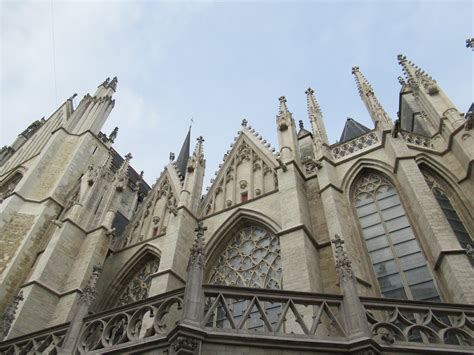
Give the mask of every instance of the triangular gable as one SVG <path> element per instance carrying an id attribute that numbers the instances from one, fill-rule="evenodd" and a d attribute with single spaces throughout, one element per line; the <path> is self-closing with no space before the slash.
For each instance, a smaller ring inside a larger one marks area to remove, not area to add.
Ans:
<path id="1" fill-rule="evenodd" d="M 275 169 L 278 165 L 275 154 L 272 151 L 269 143 L 256 133 L 251 127 L 244 126 L 235 139 L 235 143 L 231 145 L 232 149 L 224 155 L 224 161 L 220 166 L 215 178 L 211 180 L 211 185 L 206 196 L 202 202 L 200 208 L 201 215 L 208 215 L 210 211 L 208 206 L 212 205 L 212 213 L 246 201 L 258 196 L 268 191 L 269 189 L 274 190 L 273 185 L 276 185 L 276 173 Z M 228 184 L 230 180 L 238 180 L 234 182 L 235 186 L 231 187 L 234 191 L 230 195 L 228 190 L 224 200 L 224 206 L 221 200 L 218 207 L 213 199 L 225 189 L 223 184 Z M 255 181 L 257 179 L 250 179 L 250 174 L 259 175 L 259 181 Z M 237 171 L 242 164 L 248 164 L 246 168 L 238 172 Z M 271 181 L 266 177 L 270 172 L 272 176 Z M 254 181 L 255 186 L 249 186 L 250 180 Z M 244 198 L 239 196 L 246 193 L 249 194 Z"/>
<path id="2" fill-rule="evenodd" d="M 116 247 L 119 248 L 134 244 L 166 233 L 170 213 L 175 214 L 181 190 L 181 183 L 177 174 L 176 169 L 173 163 L 169 163 L 164 169 L 137 211 L 129 223 L 122 239 L 117 242 Z"/>

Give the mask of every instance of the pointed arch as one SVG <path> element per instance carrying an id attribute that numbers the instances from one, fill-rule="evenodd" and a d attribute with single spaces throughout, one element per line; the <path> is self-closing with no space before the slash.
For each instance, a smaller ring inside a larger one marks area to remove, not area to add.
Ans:
<path id="1" fill-rule="evenodd" d="M 279 224 L 271 218 L 264 214 L 258 211 L 244 208 L 237 208 L 216 230 L 209 239 L 209 240 L 206 246 L 208 258 L 208 260 L 214 260 L 217 253 L 221 252 L 230 240 L 231 236 L 231 231 L 234 231 L 245 224 L 253 224 L 260 225 L 275 234 L 282 229 Z"/>
<path id="2" fill-rule="evenodd" d="M 151 280 L 150 276 L 158 271 L 158 268 L 161 257 L 161 252 L 155 247 L 149 244 L 145 244 L 123 265 L 107 289 L 101 303 L 102 309 L 108 309 L 117 306 L 134 302 L 143 299 L 147 298 Z M 129 289 L 132 295 L 123 295 Z M 135 291 L 135 297 L 132 296 Z"/>
<path id="3" fill-rule="evenodd" d="M 363 168 L 356 176 L 350 188 L 350 197 L 359 229 L 372 265 L 375 277 L 378 282 L 380 291 L 384 297 L 394 298 L 439 301 L 439 295 L 432 274 L 428 267 L 427 261 L 420 247 L 407 214 L 394 183 L 381 172 Z"/>
<path id="4" fill-rule="evenodd" d="M 215 273 L 219 263 L 222 258 L 227 258 L 229 252 L 229 248 L 235 247 L 239 248 L 245 241 L 249 241 L 248 248 L 260 245 L 264 248 L 260 251 L 267 256 L 270 253 L 275 253 L 275 258 L 271 257 L 272 262 L 279 263 L 280 257 L 279 239 L 276 234 L 281 228 L 277 223 L 267 216 L 259 212 L 247 209 L 237 209 L 216 231 L 212 236 L 208 245 L 208 264 L 206 270 L 206 279 L 210 280 Z M 278 288 L 281 288 L 281 274 L 278 281 Z M 252 287 L 250 281 L 240 286 L 248 286 Z M 254 262 L 262 262 L 259 258 Z M 256 283 L 254 287 L 261 287 Z M 271 242 L 274 244 L 270 245 L 266 242 Z M 249 249 L 249 253 L 255 249 Z M 274 268 L 278 270 L 279 266 Z M 264 258 L 263 255 L 258 257 Z"/>
<path id="5" fill-rule="evenodd" d="M 462 248 L 469 250 L 474 247 L 473 237 L 474 233 L 474 227 L 472 221 L 473 217 L 468 210 L 454 187 L 457 185 L 451 183 L 440 175 L 437 172 L 424 162 L 422 162 L 419 166 L 427 184 L 434 196 L 448 223 Z M 474 259 L 469 258 L 470 262 L 474 265 Z"/>
<path id="6" fill-rule="evenodd" d="M 341 187 L 342 191 L 350 191 L 350 187 L 354 186 L 354 181 L 358 178 L 363 171 L 367 169 L 380 172 L 387 176 L 392 180 L 393 180 L 394 167 L 387 163 L 379 160 L 367 158 L 361 158 L 356 161 L 347 171 L 343 177 L 341 181 Z"/>

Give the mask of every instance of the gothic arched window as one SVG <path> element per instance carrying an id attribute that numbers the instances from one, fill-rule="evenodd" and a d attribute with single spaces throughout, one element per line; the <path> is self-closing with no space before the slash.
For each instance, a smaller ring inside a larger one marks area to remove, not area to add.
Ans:
<path id="1" fill-rule="evenodd" d="M 116 307 L 127 304 L 142 300 L 147 298 L 151 284 L 151 276 L 158 271 L 159 263 L 159 259 L 153 258 L 144 263 L 133 275 L 124 286 L 123 290 L 119 295 L 116 303 Z"/>
<path id="2" fill-rule="evenodd" d="M 433 193 L 450 226 L 457 238 L 463 248 L 469 250 L 474 247 L 473 242 L 465 226 L 452 203 L 447 190 L 437 179 L 430 174 L 423 172 L 423 175 L 427 184 Z M 474 258 L 469 258 L 469 259 L 474 266 Z"/>
<path id="3" fill-rule="evenodd" d="M 278 289 L 282 289 L 282 270 L 279 238 L 265 229 L 258 226 L 252 225 L 240 229 L 233 237 L 217 261 L 211 272 L 210 283 L 218 285 Z M 228 298 L 227 306 L 235 322 L 239 322 L 249 304 L 248 300 Z M 207 326 L 227 328 L 230 323 L 222 306 L 218 306 Z M 250 313 L 246 328 L 250 330 L 264 330 L 264 325 L 258 310 L 255 306 Z M 268 319 L 272 324 L 276 324 L 282 306 L 277 303 L 263 302 Z"/>
<path id="4" fill-rule="evenodd" d="M 219 258 L 211 274 L 210 283 L 221 285 L 261 288 L 281 289 L 281 282 L 282 274 L 279 238 L 261 227 L 255 226 L 249 226 L 242 229 L 235 235 Z"/>
<path id="5" fill-rule="evenodd" d="M 365 240 L 372 264 L 383 296 L 389 298 L 440 301 L 439 296 L 425 258 L 416 239 L 395 187 L 382 175 L 370 172 L 366 172 L 356 181 L 353 198 L 363 236 Z"/>

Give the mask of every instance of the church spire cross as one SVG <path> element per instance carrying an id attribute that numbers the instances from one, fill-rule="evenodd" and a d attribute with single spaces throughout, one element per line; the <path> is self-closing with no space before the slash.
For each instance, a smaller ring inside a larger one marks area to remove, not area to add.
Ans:
<path id="1" fill-rule="evenodd" d="M 352 73 L 354 76 L 359 93 L 362 100 L 366 106 L 369 113 L 374 123 L 375 124 L 379 123 L 385 129 L 392 127 L 392 122 L 388 115 L 378 100 L 371 85 L 365 77 L 360 70 L 358 66 L 354 66 L 352 69 Z"/>
<path id="2" fill-rule="evenodd" d="M 248 123 L 247 119 L 244 118 L 241 123 L 242 128 L 243 127 L 247 127 Z"/>

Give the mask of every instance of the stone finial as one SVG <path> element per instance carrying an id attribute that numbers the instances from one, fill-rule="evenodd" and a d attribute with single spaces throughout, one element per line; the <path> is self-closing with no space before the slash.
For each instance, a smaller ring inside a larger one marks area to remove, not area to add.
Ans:
<path id="1" fill-rule="evenodd" d="M 243 127 L 247 127 L 248 122 L 247 119 L 244 118 L 241 123 L 242 128 Z"/>
<path id="2" fill-rule="evenodd" d="M 23 290 L 20 291 L 11 304 L 7 308 L 4 313 L 0 317 L 0 340 L 3 340 L 8 334 L 10 330 L 12 324 L 15 319 L 16 312 L 19 304 L 23 299 Z"/>
<path id="3" fill-rule="evenodd" d="M 352 74 L 356 74 L 354 73 L 359 72 L 359 67 L 357 66 L 353 66 L 352 69 Z"/>
<path id="4" fill-rule="evenodd" d="M 466 48 L 471 48 L 472 51 L 474 51 L 474 38 L 469 38 L 467 39 L 466 40 Z"/>
<path id="5" fill-rule="evenodd" d="M 115 127 L 111 133 L 110 133 L 108 138 L 113 144 L 118 135 L 119 128 L 117 127 Z"/>
<path id="6" fill-rule="evenodd" d="M 308 87 L 308 88 L 305 92 L 306 95 L 312 95 L 314 94 L 314 90 L 310 87 Z"/>
<path id="7" fill-rule="evenodd" d="M 109 84 L 110 78 L 108 77 L 104 80 L 105 81 L 101 83 L 98 87 L 103 86 L 103 87 L 107 87 Z"/>
<path id="8" fill-rule="evenodd" d="M 133 157 L 131 153 L 127 153 L 124 157 L 125 157 L 125 159 L 127 162 L 131 160 Z"/>
<path id="9" fill-rule="evenodd" d="M 89 306 L 93 303 L 96 298 L 96 288 L 98 279 L 102 271 L 102 269 L 100 266 L 96 265 L 97 266 L 93 266 L 93 270 L 91 276 L 88 281 L 87 285 L 82 289 L 82 293 L 79 300 L 83 303 L 87 304 Z"/>
<path id="10" fill-rule="evenodd" d="M 195 230 L 196 234 L 191 251 L 190 257 L 187 270 L 188 270 L 192 267 L 197 267 L 204 270 L 205 264 L 205 259 L 206 255 L 205 254 L 204 233 L 207 229 L 207 227 L 203 226 L 203 221 L 199 221 L 197 227 Z"/>
<path id="11" fill-rule="evenodd" d="M 345 279 L 354 278 L 354 274 L 352 268 L 351 262 L 347 254 L 344 249 L 344 242 L 338 234 L 335 234 L 335 239 L 330 241 L 335 245 L 336 257 L 336 270 L 338 274 L 339 279 L 339 283 Z"/>
<path id="12" fill-rule="evenodd" d="M 302 120 L 299 120 L 299 127 L 300 129 L 304 129 L 304 124 Z"/>
<path id="13" fill-rule="evenodd" d="M 280 104 L 279 105 L 279 111 L 280 113 L 289 112 L 288 110 L 286 97 L 284 96 L 280 96 L 279 99 Z"/>
<path id="14" fill-rule="evenodd" d="M 169 155 L 169 159 L 170 161 L 174 161 L 175 157 L 175 153 L 174 152 L 170 152 Z"/>
<path id="15" fill-rule="evenodd" d="M 116 75 L 112 80 L 109 85 L 109 88 L 114 89 L 112 90 L 116 91 L 118 80 Z"/>
<path id="16" fill-rule="evenodd" d="M 439 89 L 435 80 L 412 62 L 406 59 L 406 56 L 400 54 L 398 57 L 398 61 L 401 66 L 404 73 L 406 77 L 408 86 L 413 90 L 415 95 L 419 95 L 418 94 L 421 88 L 424 88 L 427 93 L 432 96 L 438 94 Z"/>
<path id="17" fill-rule="evenodd" d="M 402 78 L 404 77 L 398 76 L 398 78 L 397 78 L 400 85 L 406 85 L 406 83 L 404 79 Z"/>

